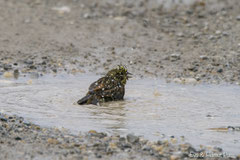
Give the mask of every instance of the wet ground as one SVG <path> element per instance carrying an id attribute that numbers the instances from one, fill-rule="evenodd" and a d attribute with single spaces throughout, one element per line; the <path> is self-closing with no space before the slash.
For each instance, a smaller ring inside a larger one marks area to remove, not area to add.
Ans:
<path id="1" fill-rule="evenodd" d="M 33 79 L 33 77 L 22 77 L 17 80 L 11 79 L 1 79 L 0 97 L 2 97 L 0 103 L 2 111 L 11 114 L 16 114 L 24 117 L 28 120 L 42 126 L 64 128 L 68 129 L 73 133 L 86 132 L 92 129 L 112 135 L 125 135 L 129 133 L 140 135 L 149 140 L 156 141 L 159 139 L 169 139 L 172 135 L 181 143 L 183 138 L 198 148 L 202 145 L 214 148 L 216 146 L 224 149 L 224 151 L 230 154 L 238 154 L 240 146 L 240 131 L 231 129 L 230 126 L 237 127 L 240 120 L 240 111 L 239 107 L 240 101 L 240 90 L 238 85 L 226 85 L 228 84 L 216 85 L 205 84 L 197 85 L 184 85 L 172 83 L 167 83 L 159 79 L 133 79 L 129 81 L 126 87 L 125 101 L 106 103 L 101 106 L 87 105 L 81 106 L 75 103 L 80 98 L 86 94 L 89 84 L 100 77 L 86 74 L 78 75 L 72 75 L 66 74 L 62 75 L 49 75 Z"/>

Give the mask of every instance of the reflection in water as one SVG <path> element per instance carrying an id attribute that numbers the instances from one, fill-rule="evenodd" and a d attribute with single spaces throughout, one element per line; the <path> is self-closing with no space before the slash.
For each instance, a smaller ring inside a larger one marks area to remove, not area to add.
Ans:
<path id="1" fill-rule="evenodd" d="M 64 127 L 75 133 L 88 131 L 92 129 L 106 132 L 110 134 L 121 134 L 134 133 L 145 137 L 152 140 L 157 140 L 164 134 L 168 137 L 172 135 L 176 137 L 186 136 L 186 140 L 197 146 L 201 144 L 210 146 L 217 145 L 222 148 L 227 152 L 233 153 L 237 153 L 240 146 L 240 132 L 236 131 L 220 132 L 213 130 L 209 130 L 209 128 L 222 128 L 230 126 L 239 126 L 240 116 L 240 87 L 233 85 L 201 85 L 193 86 L 189 85 L 167 84 L 160 80 L 156 79 L 133 79 L 128 82 L 126 86 L 126 93 L 124 101 L 106 103 L 102 106 L 86 105 L 81 106 L 76 104 L 76 101 L 85 94 L 88 89 L 89 84 L 100 77 L 86 75 L 84 76 L 60 75 L 53 77 L 49 75 L 34 79 L 29 83 L 29 78 L 18 78 L 18 80 L 12 80 L 0 79 L 0 112 L 4 111 L 11 114 L 17 114 L 26 118 L 37 124 L 50 127 Z"/>
<path id="2" fill-rule="evenodd" d="M 84 106 L 91 110 L 90 112 L 90 116 L 92 117 L 96 117 L 96 119 L 94 120 L 98 121 L 99 117 L 104 117 L 105 121 L 103 124 L 105 125 L 104 128 L 109 129 L 112 131 L 112 134 L 123 134 L 125 133 L 120 130 L 124 130 L 122 129 L 126 128 L 125 123 L 126 111 L 124 105 L 127 103 L 124 101 L 120 101 L 118 102 L 111 102 L 103 104 L 101 105 L 103 106 L 88 105 Z M 110 121 L 110 123 L 107 122 Z"/>

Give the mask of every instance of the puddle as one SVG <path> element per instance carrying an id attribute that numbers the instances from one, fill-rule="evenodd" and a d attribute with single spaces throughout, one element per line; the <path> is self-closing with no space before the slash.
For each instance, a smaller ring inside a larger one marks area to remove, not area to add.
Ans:
<path id="1" fill-rule="evenodd" d="M 199 85 L 195 86 L 189 85 L 169 84 L 157 79 L 133 79 L 128 82 L 126 88 L 125 101 L 107 103 L 102 106 L 87 105 L 80 106 L 73 103 L 86 94 L 87 89 L 91 82 L 97 80 L 100 76 L 83 75 L 85 76 L 61 75 L 55 76 L 49 75 L 36 79 L 32 79 L 29 84 L 29 78 L 21 78 L 17 80 L 0 79 L 0 111 L 3 112 L 20 115 L 37 124 L 48 127 L 63 127 L 68 129 L 74 133 L 88 131 L 92 129 L 106 132 L 110 134 L 120 134 L 133 133 L 137 135 L 141 135 L 150 140 L 156 140 L 162 138 L 164 133 L 167 137 L 173 135 L 178 138 L 184 136 L 186 141 L 198 147 L 199 145 L 216 146 L 223 148 L 225 152 L 233 154 L 239 154 L 240 142 L 240 131 L 230 131 L 220 132 L 210 128 L 222 128 L 230 126 L 239 126 L 240 118 L 240 87 L 233 85 Z"/>

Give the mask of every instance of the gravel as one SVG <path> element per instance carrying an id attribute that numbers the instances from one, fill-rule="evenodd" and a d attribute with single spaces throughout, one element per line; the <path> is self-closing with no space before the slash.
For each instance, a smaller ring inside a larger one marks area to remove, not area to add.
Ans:
<path id="1" fill-rule="evenodd" d="M 197 79 L 197 83 L 229 83 L 240 84 L 240 33 L 239 12 L 240 2 L 237 0 L 227 1 L 217 0 L 197 1 L 189 5 L 180 5 L 172 9 L 167 9 L 158 4 L 153 1 L 124 1 L 118 2 L 114 0 L 110 2 L 106 0 L 83 1 L 53 0 L 50 2 L 47 0 L 29 2 L 28 0 L 16 1 L 11 0 L 0 2 L 0 24 L 1 43 L 0 54 L 0 76 L 7 72 L 13 72 L 17 69 L 19 72 L 19 76 L 25 76 L 31 72 L 37 72 L 40 76 L 46 74 L 60 74 L 64 72 L 72 74 L 82 74 L 88 72 L 99 74 L 105 73 L 110 69 L 120 64 L 124 64 L 135 77 L 156 77 L 165 78 L 168 82 L 172 81 L 176 78 L 192 78 Z M 194 70 L 188 70 L 189 66 Z"/>
<path id="2" fill-rule="evenodd" d="M 0 151 L 1 149 L 0 159 L 9 159 L 13 160 L 22 159 L 70 159 L 68 160 L 77 159 L 142 159 L 154 160 L 161 159 L 188 159 L 194 156 L 207 154 L 211 152 L 219 156 L 224 156 L 221 148 L 215 148 L 211 150 L 204 148 L 200 150 L 194 148 L 188 143 L 175 143 L 174 138 L 170 141 L 166 140 L 160 140 L 155 143 L 129 133 L 126 137 L 117 135 L 113 136 L 92 130 L 86 133 L 81 133 L 77 135 L 71 134 L 66 129 L 50 128 L 44 128 L 26 121 L 22 117 L 5 115 L 7 114 L 0 113 Z M 215 157 L 215 159 L 221 159 L 220 157 Z M 222 159 L 227 159 L 225 156 Z M 208 158 L 212 160 L 213 158 Z"/>

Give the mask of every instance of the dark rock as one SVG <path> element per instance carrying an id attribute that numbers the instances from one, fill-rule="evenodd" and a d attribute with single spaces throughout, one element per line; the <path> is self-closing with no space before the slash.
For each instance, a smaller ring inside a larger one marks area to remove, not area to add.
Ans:
<path id="1" fill-rule="evenodd" d="M 33 61 L 31 60 L 25 60 L 23 63 L 30 65 L 34 64 L 33 63 Z"/>
<path id="2" fill-rule="evenodd" d="M 142 148 L 143 151 L 150 151 L 151 149 L 151 147 L 146 145 L 145 144 Z"/>
<path id="3" fill-rule="evenodd" d="M 132 134 L 128 134 L 127 137 L 128 142 L 133 143 L 138 143 L 139 141 L 139 137 L 135 136 Z"/>
<path id="4" fill-rule="evenodd" d="M 163 144 L 162 141 L 158 140 L 157 143 L 157 145 L 162 145 Z"/>
<path id="5" fill-rule="evenodd" d="M 223 69 L 221 68 L 217 70 L 218 73 L 222 73 L 223 71 Z"/>
<path id="6" fill-rule="evenodd" d="M 239 14 L 236 18 L 236 20 L 240 21 L 240 16 Z"/>
<path id="7" fill-rule="evenodd" d="M 97 152 L 98 153 L 95 153 L 96 158 L 102 158 L 102 155 L 101 154 Z"/>
<path id="8" fill-rule="evenodd" d="M 12 65 L 10 64 L 4 64 L 3 67 L 4 70 L 8 70 L 12 69 Z"/>
<path id="9" fill-rule="evenodd" d="M 57 69 L 55 68 L 54 68 L 51 70 L 55 73 L 57 73 Z"/>
<path id="10" fill-rule="evenodd" d="M 22 138 L 20 137 L 15 137 L 15 140 L 19 141 L 17 140 L 22 140 Z"/>
<path id="11" fill-rule="evenodd" d="M 119 141 L 124 142 L 126 141 L 126 138 L 125 137 L 121 137 L 120 136 Z"/>
<path id="12" fill-rule="evenodd" d="M 46 61 L 44 61 L 40 64 L 45 65 L 47 64 Z"/>
<path id="13" fill-rule="evenodd" d="M 128 143 L 123 144 L 122 146 L 124 149 L 131 148 L 133 147 Z"/>
<path id="14" fill-rule="evenodd" d="M 171 54 L 170 59 L 172 62 L 176 61 L 181 59 L 181 54 L 179 53 L 173 53 L 175 54 Z"/>
<path id="15" fill-rule="evenodd" d="M 7 119 L 3 117 L 0 117 L 0 121 L 7 122 Z"/>
<path id="16" fill-rule="evenodd" d="M 224 149 L 217 147 L 215 147 L 213 148 L 219 152 L 222 152 L 223 150 Z"/>
<path id="17" fill-rule="evenodd" d="M 32 69 L 37 69 L 37 67 L 33 65 L 30 65 L 29 68 Z"/>
<path id="18" fill-rule="evenodd" d="M 198 71 L 198 67 L 196 66 L 192 66 L 188 67 L 188 70 L 195 72 L 196 72 Z"/>
<path id="19" fill-rule="evenodd" d="M 209 59 L 208 58 L 208 56 L 204 55 L 202 55 L 201 54 L 200 59 L 205 60 Z"/>

